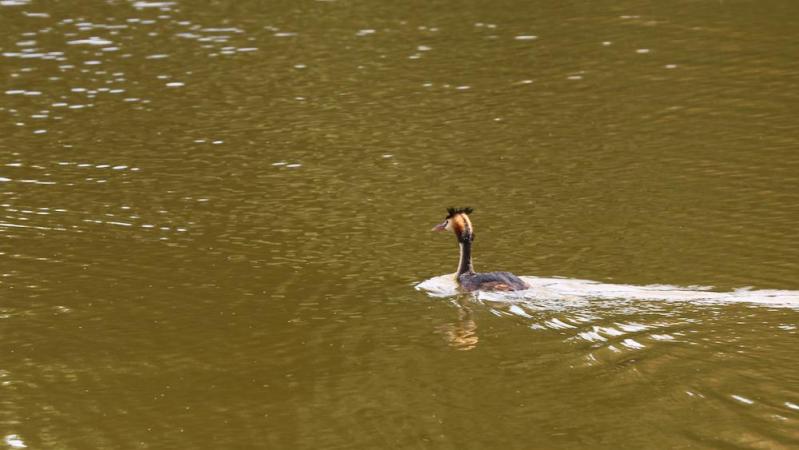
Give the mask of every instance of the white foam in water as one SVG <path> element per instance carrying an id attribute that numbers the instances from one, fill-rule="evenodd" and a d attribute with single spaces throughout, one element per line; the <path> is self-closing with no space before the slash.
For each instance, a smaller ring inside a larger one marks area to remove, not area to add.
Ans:
<path id="1" fill-rule="evenodd" d="M 137 9 L 154 8 L 161 8 L 163 9 L 168 8 L 176 4 L 175 2 L 158 2 L 140 1 L 136 1 L 132 6 Z"/>
<path id="2" fill-rule="evenodd" d="M 606 338 L 595 331 L 588 331 L 584 332 L 578 333 L 578 336 L 585 340 L 593 342 L 603 342 L 608 340 Z"/>
<path id="3" fill-rule="evenodd" d="M 576 328 L 576 327 L 570 324 L 564 322 L 556 318 L 554 318 L 545 322 L 547 326 L 551 328 L 558 329 L 563 329 Z"/>
<path id="4" fill-rule="evenodd" d="M 531 301 L 537 305 L 545 305 L 549 302 L 603 300 L 628 300 L 703 303 L 708 304 L 747 303 L 799 309 L 799 291 L 779 290 L 759 290 L 739 289 L 728 292 L 715 292 L 706 287 L 685 287 L 666 285 L 648 285 L 642 286 L 604 283 L 588 280 L 524 276 L 520 277 L 532 287 L 528 290 L 512 292 L 476 292 L 477 299 L 502 302 Z M 453 273 L 431 278 L 416 285 L 416 289 L 424 291 L 434 297 L 449 297 L 460 293 Z M 623 329 L 627 327 L 635 327 L 639 324 L 617 324 Z"/>
<path id="5" fill-rule="evenodd" d="M 530 315 L 517 305 L 513 305 L 509 308 L 509 312 L 510 312 L 516 315 L 527 318 L 532 318 L 532 316 Z"/>
<path id="6" fill-rule="evenodd" d="M 731 395 L 732 398 L 740 402 L 747 404 L 754 404 L 754 401 L 750 399 L 737 395 L 733 395 L 735 394 Z"/>
<path id="7" fill-rule="evenodd" d="M 621 323 L 617 323 L 618 326 L 625 332 L 636 332 L 643 331 L 649 328 L 648 326 L 636 323 L 631 323 L 627 324 Z"/>
<path id="8" fill-rule="evenodd" d="M 94 36 L 87 39 L 83 39 L 68 41 L 67 44 L 72 45 L 89 45 L 100 46 L 109 45 L 113 43 L 112 41 Z"/>
<path id="9" fill-rule="evenodd" d="M 27 446 L 20 437 L 14 434 L 6 435 L 4 440 L 7 445 L 12 448 L 26 448 Z"/>
<path id="10" fill-rule="evenodd" d="M 595 327 L 596 331 L 599 331 L 610 336 L 620 336 L 624 334 L 624 332 L 623 332 L 611 327 Z"/>
<path id="11" fill-rule="evenodd" d="M 633 339 L 628 338 L 622 341 L 621 344 L 626 347 L 630 349 L 641 349 L 646 347 L 644 345 L 639 343 Z"/>

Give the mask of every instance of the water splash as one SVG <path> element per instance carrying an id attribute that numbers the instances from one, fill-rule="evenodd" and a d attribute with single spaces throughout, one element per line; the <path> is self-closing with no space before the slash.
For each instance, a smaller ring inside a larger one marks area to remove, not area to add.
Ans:
<path id="1" fill-rule="evenodd" d="M 480 300 L 495 302 L 523 303 L 539 308 L 548 309 L 548 305 L 557 309 L 566 303 L 576 306 L 580 303 L 592 300 L 621 300 L 683 302 L 709 304 L 745 303 L 799 309 L 799 291 L 781 290 L 753 290 L 743 288 L 728 292 L 715 292 L 704 286 L 642 285 L 611 284 L 587 280 L 563 278 L 523 276 L 522 278 L 532 287 L 528 290 L 513 292 L 478 292 L 474 295 Z M 459 293 L 453 273 L 431 278 L 416 285 L 416 289 L 424 291 L 434 297 L 450 297 Z"/>
<path id="2" fill-rule="evenodd" d="M 24 442 L 19 436 L 14 434 L 6 435 L 4 440 L 7 445 L 11 448 L 25 448 L 28 446 Z"/>

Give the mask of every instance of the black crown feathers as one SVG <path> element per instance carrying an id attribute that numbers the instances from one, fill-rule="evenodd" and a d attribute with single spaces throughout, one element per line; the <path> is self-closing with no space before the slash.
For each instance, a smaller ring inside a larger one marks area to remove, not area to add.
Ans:
<path id="1" fill-rule="evenodd" d="M 473 209 L 469 207 L 464 207 L 466 208 L 447 208 L 448 215 L 447 218 L 450 218 L 458 214 L 471 214 L 473 211 Z"/>

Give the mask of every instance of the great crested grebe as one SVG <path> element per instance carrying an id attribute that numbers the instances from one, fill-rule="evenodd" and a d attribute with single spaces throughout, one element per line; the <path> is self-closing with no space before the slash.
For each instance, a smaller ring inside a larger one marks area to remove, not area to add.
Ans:
<path id="1" fill-rule="evenodd" d="M 471 249 L 474 238 L 474 231 L 468 215 L 473 212 L 473 208 L 447 208 L 448 214 L 444 221 L 434 227 L 432 231 L 451 231 L 455 233 L 460 249 L 460 256 L 456 278 L 462 289 L 469 292 L 479 290 L 512 291 L 528 289 L 530 286 L 518 277 L 508 272 L 498 272 L 476 273 L 473 268 L 471 256 Z"/>

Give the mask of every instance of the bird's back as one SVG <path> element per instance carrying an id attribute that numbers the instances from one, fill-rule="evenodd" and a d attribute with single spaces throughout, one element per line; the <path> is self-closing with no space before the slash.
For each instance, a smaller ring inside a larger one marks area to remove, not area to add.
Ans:
<path id="1" fill-rule="evenodd" d="M 467 291 L 483 290 L 488 291 L 512 291 L 529 289 L 529 285 L 514 274 L 507 272 L 488 272 L 484 273 L 463 273 L 458 278 L 462 288 Z"/>

